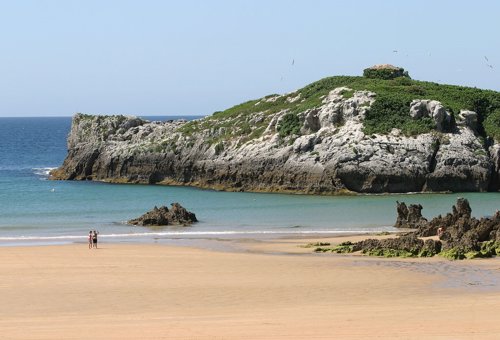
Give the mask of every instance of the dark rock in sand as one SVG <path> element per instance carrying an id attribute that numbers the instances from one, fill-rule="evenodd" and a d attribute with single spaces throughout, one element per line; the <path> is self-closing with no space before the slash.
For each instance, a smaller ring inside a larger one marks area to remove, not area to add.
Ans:
<path id="1" fill-rule="evenodd" d="M 365 254 L 390 257 L 397 256 L 409 257 L 410 256 L 418 256 L 424 247 L 424 241 L 420 239 L 413 233 L 396 238 L 384 239 L 383 240 L 371 239 L 364 240 L 356 243 L 353 249 L 360 250 Z"/>
<path id="2" fill-rule="evenodd" d="M 425 257 L 430 257 L 435 255 L 441 252 L 442 247 L 442 243 L 440 241 L 436 241 L 431 239 L 427 239 L 426 241 L 425 239 L 424 245 L 421 250 L 419 254 L 420 256 Z"/>
<path id="3" fill-rule="evenodd" d="M 189 225 L 197 221 L 195 214 L 188 211 L 178 203 L 172 203 L 170 211 L 165 205 L 159 208 L 155 206 L 152 210 L 146 213 L 138 218 L 134 219 L 128 221 L 129 224 L 145 226 L 154 226 L 177 225 Z"/>

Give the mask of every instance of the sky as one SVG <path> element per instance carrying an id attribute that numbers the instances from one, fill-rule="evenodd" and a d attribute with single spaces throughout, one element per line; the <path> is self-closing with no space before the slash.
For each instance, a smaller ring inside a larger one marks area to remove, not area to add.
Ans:
<path id="1" fill-rule="evenodd" d="M 31 116 L 70 116 L 77 112 L 96 114 L 173 115 L 207 115 L 243 102 L 270 94 L 291 92 L 321 78 L 336 75 L 361 75 L 364 68 L 384 62 L 404 67 L 414 79 L 500 90 L 500 1 L 397 0 L 319 1 L 244 0 L 212 1 L 95 0 L 75 1 L 20 0 L 16 1 L 0 0 L 0 117 Z"/>

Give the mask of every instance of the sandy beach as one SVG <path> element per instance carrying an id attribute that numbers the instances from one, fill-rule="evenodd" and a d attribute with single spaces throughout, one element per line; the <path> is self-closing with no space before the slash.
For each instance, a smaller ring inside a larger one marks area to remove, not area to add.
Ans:
<path id="1" fill-rule="evenodd" d="M 385 259 L 313 253 L 299 246 L 310 241 L 302 239 L 262 241 L 244 240 L 233 245 L 240 251 L 215 251 L 185 247 L 147 244 L 102 244 L 100 249 L 90 251 L 85 244 L 0 248 L 0 339 L 306 339 L 424 339 L 500 339 L 498 312 L 500 305 L 500 260 L 496 259 L 453 262 L 438 258 L 426 259 Z"/>

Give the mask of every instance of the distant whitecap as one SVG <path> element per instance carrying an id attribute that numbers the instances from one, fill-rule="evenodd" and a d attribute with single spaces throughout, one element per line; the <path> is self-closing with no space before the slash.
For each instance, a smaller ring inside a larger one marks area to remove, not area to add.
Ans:
<path id="1" fill-rule="evenodd" d="M 52 170 L 56 169 L 56 167 L 42 167 L 40 168 L 32 168 L 33 173 L 38 176 L 42 177 L 44 179 L 48 178 L 49 175 Z"/>

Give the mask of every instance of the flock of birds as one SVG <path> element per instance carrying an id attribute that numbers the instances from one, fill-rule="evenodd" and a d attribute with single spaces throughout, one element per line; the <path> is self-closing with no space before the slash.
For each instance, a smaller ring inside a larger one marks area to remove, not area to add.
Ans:
<path id="1" fill-rule="evenodd" d="M 493 70 L 494 68 L 494 67 L 490 62 L 487 56 L 484 56 L 485 64 L 488 67 Z M 291 66 L 294 66 L 295 63 L 295 59 L 292 59 L 291 64 Z M 399 51 L 395 49 L 391 52 L 395 53 L 399 53 Z M 284 75 L 283 77 L 282 75 L 280 80 L 283 81 L 284 79 Z M 428 51 L 428 56 L 431 57 L 431 53 L 429 52 Z M 407 57 L 410 55 L 406 54 L 404 55 Z"/>
<path id="2" fill-rule="evenodd" d="M 494 69 L 494 67 L 489 61 L 488 57 L 486 56 L 484 56 L 484 59 L 486 63 L 485 63 L 487 67 L 491 68 L 489 69 Z M 391 52 L 395 53 L 399 53 L 399 51 L 395 49 Z M 429 58 L 431 55 L 431 54 L 429 51 L 428 54 Z M 410 55 L 406 54 L 404 55 L 407 57 Z"/>

